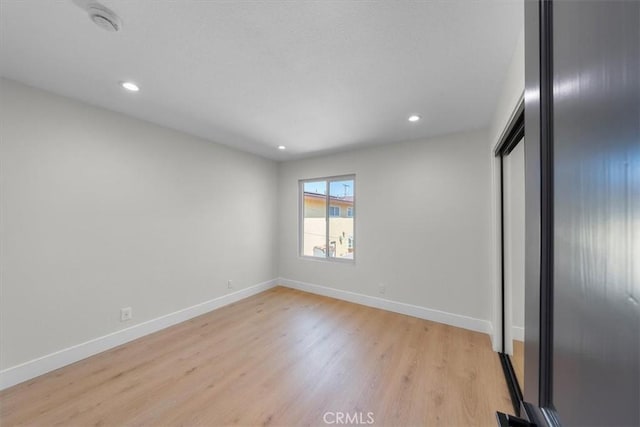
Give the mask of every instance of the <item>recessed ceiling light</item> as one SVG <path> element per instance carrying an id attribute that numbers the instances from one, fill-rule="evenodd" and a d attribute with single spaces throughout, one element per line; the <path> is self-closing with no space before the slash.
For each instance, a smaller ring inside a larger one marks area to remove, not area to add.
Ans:
<path id="1" fill-rule="evenodd" d="M 286 150 L 286 146 L 282 145 L 280 145 L 276 148 L 278 148 L 278 150 Z"/>
<path id="2" fill-rule="evenodd" d="M 139 91 L 139 87 L 135 83 L 127 81 L 125 82 L 121 82 L 120 85 L 125 89 L 129 91 L 135 92 Z"/>
<path id="3" fill-rule="evenodd" d="M 416 122 L 420 120 L 422 118 L 418 115 L 411 115 L 410 117 L 409 115 L 408 121 L 412 122 Z"/>

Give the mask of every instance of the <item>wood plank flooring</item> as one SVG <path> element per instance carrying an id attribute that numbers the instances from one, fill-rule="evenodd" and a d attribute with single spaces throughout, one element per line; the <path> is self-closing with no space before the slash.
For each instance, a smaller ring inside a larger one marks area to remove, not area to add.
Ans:
<path id="1" fill-rule="evenodd" d="M 524 342 L 515 340 L 513 342 L 513 351 L 512 364 L 514 368 L 515 374 L 521 389 L 524 390 Z"/>
<path id="2" fill-rule="evenodd" d="M 495 411 L 511 412 L 511 403 L 497 354 L 493 352 L 487 335 L 281 287 L 278 287 L 10 388 L 0 393 L 0 425 L 77 426 L 113 426 L 326 425 L 324 421 L 333 422 L 338 411 L 367 423 L 370 411 L 375 425 L 387 426 L 496 426 Z"/>

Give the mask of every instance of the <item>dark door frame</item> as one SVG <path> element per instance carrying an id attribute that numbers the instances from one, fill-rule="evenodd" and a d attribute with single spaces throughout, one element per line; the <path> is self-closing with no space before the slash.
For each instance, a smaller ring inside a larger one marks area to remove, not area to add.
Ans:
<path id="1" fill-rule="evenodd" d="M 553 28 L 552 12 L 553 0 L 525 1 L 525 94 L 527 143 L 525 147 L 526 228 L 525 309 L 525 385 L 524 396 L 521 413 L 530 421 L 540 426 L 554 426 L 559 425 L 552 402 L 552 338 L 554 233 L 553 216 L 554 211 L 553 186 L 554 179 L 553 160 Z"/>

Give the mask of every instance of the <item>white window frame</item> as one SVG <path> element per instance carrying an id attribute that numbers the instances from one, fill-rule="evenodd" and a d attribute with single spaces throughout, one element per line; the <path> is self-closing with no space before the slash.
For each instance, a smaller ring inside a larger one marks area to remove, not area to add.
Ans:
<path id="1" fill-rule="evenodd" d="M 347 211 L 346 216 L 348 218 L 353 218 L 354 216 L 353 211 L 354 213 L 354 211 L 353 207 L 347 207 Z M 355 198 L 354 201 L 355 203 Z"/>
<path id="2" fill-rule="evenodd" d="M 329 208 L 329 213 L 331 218 L 341 217 L 341 213 L 340 206 L 330 205 Z M 337 215 L 331 215 L 331 212 L 332 208 L 335 209 L 337 209 Z"/>
<path id="3" fill-rule="evenodd" d="M 334 262 L 354 264 L 356 259 L 356 225 L 355 210 L 352 208 L 354 215 L 350 218 L 353 218 L 353 258 L 349 259 L 334 257 L 329 257 L 329 242 L 330 218 L 337 218 L 329 216 L 330 200 L 330 196 L 329 192 L 330 186 L 330 182 L 337 181 L 349 180 L 353 181 L 353 205 L 355 208 L 356 198 L 356 174 L 343 175 L 305 179 L 299 180 L 298 191 L 299 206 L 298 225 L 298 253 L 300 258 L 324 262 Z M 304 255 L 304 184 L 310 182 L 317 182 L 319 181 L 325 181 L 326 212 L 325 217 L 326 226 L 325 231 L 325 246 L 326 248 L 325 257 L 319 257 Z"/>

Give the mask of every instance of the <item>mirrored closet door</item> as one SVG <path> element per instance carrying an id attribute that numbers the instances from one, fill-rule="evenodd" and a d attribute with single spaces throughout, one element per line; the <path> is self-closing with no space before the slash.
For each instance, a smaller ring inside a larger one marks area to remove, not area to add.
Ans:
<path id="1" fill-rule="evenodd" d="M 524 107 L 521 101 L 514 113 L 495 150 L 496 157 L 499 161 L 500 178 L 499 185 L 500 257 L 500 273 L 501 348 L 500 357 L 512 400 L 515 414 L 519 416 L 524 387 L 524 324 L 525 312 L 524 308 L 525 274 L 525 172 Z"/>
<path id="2" fill-rule="evenodd" d="M 505 353 L 510 357 L 519 387 L 523 390 L 524 382 L 524 320 L 525 240 L 524 160 L 524 144 L 521 139 L 508 155 L 503 157 L 503 187 L 504 203 L 503 207 L 504 223 L 504 266 L 505 296 L 504 300 L 505 320 L 505 338 L 507 339 Z"/>

